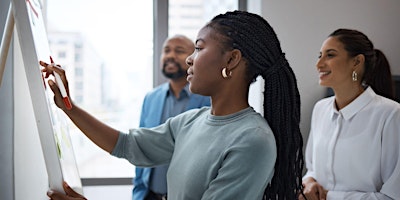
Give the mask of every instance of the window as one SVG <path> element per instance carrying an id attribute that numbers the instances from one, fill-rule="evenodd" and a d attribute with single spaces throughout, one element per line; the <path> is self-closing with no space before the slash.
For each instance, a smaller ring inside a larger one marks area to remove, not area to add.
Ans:
<path id="1" fill-rule="evenodd" d="M 66 52 L 65 51 L 62 51 L 58 52 L 58 56 L 57 54 L 58 58 L 65 58 L 66 56 Z"/>
<path id="2" fill-rule="evenodd" d="M 238 0 L 223 0 L 219 1 L 211 0 L 169 0 L 169 35 L 179 34 L 183 34 L 194 40 L 196 39 L 199 29 L 203 26 L 216 15 L 219 14 L 239 9 L 239 4 Z"/>
<path id="3" fill-rule="evenodd" d="M 163 80 L 159 67 L 159 57 L 162 44 L 168 35 L 179 34 L 185 34 L 194 41 L 200 28 L 210 19 L 217 14 L 240 8 L 244 10 L 245 0 L 225 0 L 221 1 L 205 0 L 155 0 L 151 1 L 129 0 L 104 1 L 90 0 L 81 1 L 77 0 L 63 1 L 59 0 L 52 0 L 47 2 L 47 13 L 48 35 L 49 41 L 64 41 L 60 43 L 50 42 L 52 52 L 66 51 L 66 58 L 53 58 L 58 62 L 63 65 L 69 79 L 69 87 L 75 89 L 71 93 L 73 100 L 100 120 L 123 132 L 139 126 L 140 111 L 144 95 Z M 71 123 L 69 130 L 73 145 L 80 175 L 86 188 L 85 194 L 87 198 L 100 199 L 108 199 L 107 193 L 113 194 L 112 198 L 119 199 L 130 199 L 131 187 L 122 192 L 118 189 L 110 189 L 100 185 L 121 185 L 121 181 L 129 185 L 134 174 L 134 167 L 125 160 L 115 158 L 100 149 L 90 141 Z M 157 15 L 153 14 L 153 5 L 156 9 Z"/>
<path id="4" fill-rule="evenodd" d="M 75 67 L 75 76 L 78 77 L 82 77 L 83 75 L 83 68 L 79 67 Z"/>
<path id="5" fill-rule="evenodd" d="M 69 80 L 73 100 L 80 106 L 105 123 L 119 130 L 127 132 L 129 128 L 138 127 L 141 106 L 145 93 L 152 89 L 153 65 L 152 61 L 153 53 L 153 18 L 152 1 L 126 0 L 107 1 L 87 0 L 83 1 L 77 0 L 62 1 L 58 0 L 47 1 L 47 28 L 49 41 L 63 41 L 50 43 L 51 52 L 60 52 L 53 56 L 55 61 L 69 67 L 65 69 Z M 101 178 L 134 177 L 134 166 L 124 160 L 113 157 L 96 146 L 71 123 L 69 131 L 75 152 L 79 173 L 82 178 Z"/>

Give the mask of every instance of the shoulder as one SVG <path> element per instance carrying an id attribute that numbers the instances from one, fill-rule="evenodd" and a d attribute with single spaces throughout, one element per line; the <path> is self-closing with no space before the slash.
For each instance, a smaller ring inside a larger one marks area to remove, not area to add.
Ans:
<path id="1" fill-rule="evenodd" d="M 203 115 L 207 115 L 207 113 L 210 113 L 210 107 L 203 107 L 199 108 L 196 108 L 188 110 L 172 118 L 175 120 L 184 121 L 191 121 L 198 118 Z M 205 116 L 204 118 L 206 118 Z"/>
<path id="2" fill-rule="evenodd" d="M 315 107 L 325 106 L 329 105 L 333 105 L 332 104 L 334 100 L 334 96 L 330 96 L 332 97 L 327 97 L 319 100 L 319 101 L 316 102 Z"/>
<path id="3" fill-rule="evenodd" d="M 381 96 L 377 94 L 371 89 L 369 90 L 367 90 L 370 94 L 372 96 L 371 100 L 372 99 L 369 105 L 370 108 L 375 110 L 379 110 L 379 112 L 384 113 L 395 113 L 400 114 L 400 104 L 397 102 L 391 99 Z"/>
<path id="4" fill-rule="evenodd" d="M 388 108 L 389 109 L 399 110 L 400 108 L 400 104 L 397 102 L 391 99 L 389 99 L 385 97 L 378 95 L 376 95 L 374 99 L 374 104 L 378 104 L 376 105 L 381 106 Z"/>
<path id="5" fill-rule="evenodd" d="M 313 110 L 313 112 L 326 112 L 334 107 L 333 105 L 334 103 L 334 96 L 330 96 L 332 97 L 328 97 L 318 100 L 315 104 Z"/>
<path id="6" fill-rule="evenodd" d="M 400 104 L 390 99 L 377 95 L 374 99 L 371 106 L 370 107 L 367 112 L 369 112 L 371 117 L 372 116 L 378 118 L 380 118 L 387 122 L 392 121 L 397 124 L 400 119 Z"/>
<path id="7" fill-rule="evenodd" d="M 144 103 L 148 103 L 153 104 L 151 103 L 159 102 L 164 100 L 168 91 L 169 87 L 168 83 L 164 83 L 156 87 L 145 95 L 144 99 Z"/>
<path id="8" fill-rule="evenodd" d="M 147 96 L 151 96 L 156 95 L 162 93 L 166 93 L 169 89 L 169 85 L 168 83 L 164 83 L 156 87 L 145 95 Z"/>
<path id="9" fill-rule="evenodd" d="M 201 121 L 205 121 L 207 117 L 206 115 L 210 112 L 210 107 L 203 107 L 199 108 L 194 108 L 186 111 L 168 119 L 166 122 L 167 123 L 171 126 L 171 128 L 177 131 L 181 129 L 183 127 L 201 126 L 201 124 L 205 124 Z"/>
<path id="10" fill-rule="evenodd" d="M 253 110 L 252 110 L 244 115 L 239 117 L 233 125 L 230 134 L 238 140 L 233 143 L 239 143 L 243 142 L 256 145 L 257 144 L 262 146 L 266 144 L 275 144 L 275 138 L 273 132 L 265 118 L 259 113 Z"/>

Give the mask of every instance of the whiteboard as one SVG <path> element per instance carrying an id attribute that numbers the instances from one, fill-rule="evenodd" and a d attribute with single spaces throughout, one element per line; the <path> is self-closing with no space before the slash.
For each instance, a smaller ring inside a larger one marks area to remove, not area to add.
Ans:
<path id="1" fill-rule="evenodd" d="M 43 19 L 41 2 L 38 0 L 13 0 L 12 3 L 14 19 L 18 34 L 18 37 L 21 48 L 26 75 L 28 81 L 30 93 L 43 154 L 49 179 L 49 188 L 58 191 L 63 192 L 62 182 L 65 181 L 76 191 L 83 194 L 82 186 L 70 138 L 65 114 L 54 104 L 52 92 L 43 77 L 39 63 L 40 60 L 50 63 L 50 58 L 51 54 L 48 42 L 47 35 Z"/>

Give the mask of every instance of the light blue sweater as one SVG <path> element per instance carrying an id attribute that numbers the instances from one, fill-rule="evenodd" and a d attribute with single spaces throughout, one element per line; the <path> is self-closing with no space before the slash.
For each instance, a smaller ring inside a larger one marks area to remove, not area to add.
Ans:
<path id="1" fill-rule="evenodd" d="M 272 131 L 263 117 L 252 109 L 248 108 L 234 114 L 223 116 L 212 116 L 209 106 L 204 108 L 191 110 L 170 119 L 166 123 L 154 128 L 131 129 L 128 135 L 121 132 L 112 155 L 126 159 L 136 166 L 150 167 L 162 164 L 171 163 L 167 174 L 168 188 L 168 198 L 174 200 L 209 199 L 234 199 L 261 200 L 265 189 L 272 178 L 276 155 L 276 144 Z"/>

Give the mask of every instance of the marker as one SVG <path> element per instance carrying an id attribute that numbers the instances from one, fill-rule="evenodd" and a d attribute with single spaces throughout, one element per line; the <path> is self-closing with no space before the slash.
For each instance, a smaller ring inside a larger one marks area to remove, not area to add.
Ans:
<path id="1" fill-rule="evenodd" d="M 55 77 L 56 82 L 60 90 L 61 94 L 63 98 L 63 101 L 67 109 L 70 110 L 72 109 L 72 105 L 66 91 L 65 87 L 59 74 L 54 71 L 53 72 L 53 73 Z M 52 66 L 55 66 L 55 64 L 51 56 L 50 55 L 50 59 Z"/>

